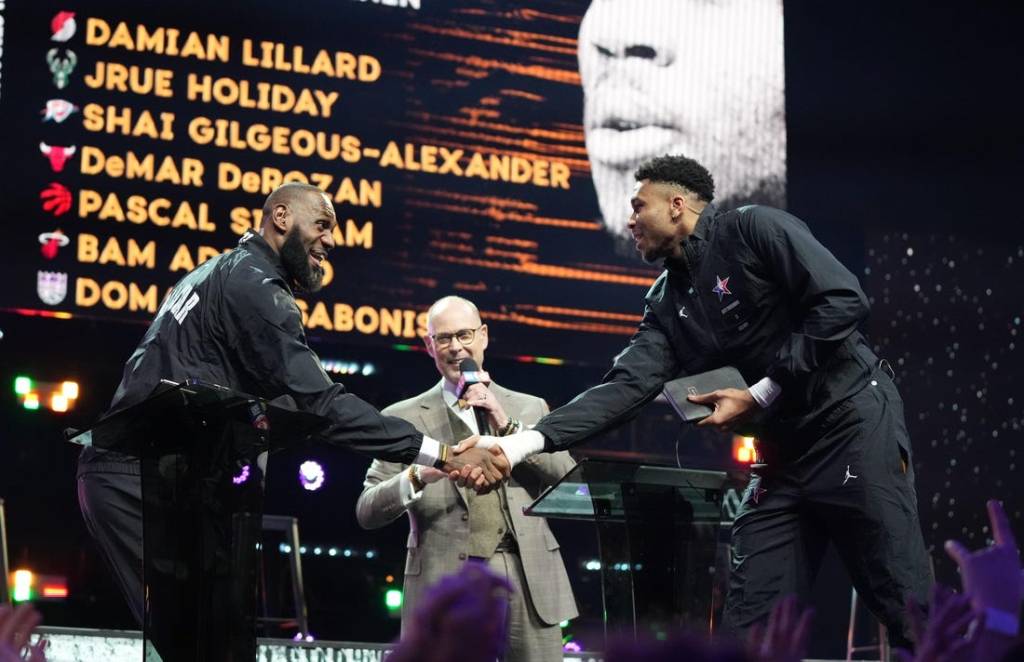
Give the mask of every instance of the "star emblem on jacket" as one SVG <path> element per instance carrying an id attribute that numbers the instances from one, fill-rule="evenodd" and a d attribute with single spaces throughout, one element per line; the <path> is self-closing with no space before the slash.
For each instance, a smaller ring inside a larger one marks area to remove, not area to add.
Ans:
<path id="1" fill-rule="evenodd" d="M 712 291 L 717 294 L 720 302 L 726 294 L 732 294 L 728 288 L 728 284 L 730 277 L 725 277 L 724 279 L 716 275 L 716 285 Z"/>

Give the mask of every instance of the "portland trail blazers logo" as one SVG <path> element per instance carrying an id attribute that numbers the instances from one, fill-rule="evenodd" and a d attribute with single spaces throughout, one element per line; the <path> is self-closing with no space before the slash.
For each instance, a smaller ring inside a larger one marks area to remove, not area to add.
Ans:
<path id="1" fill-rule="evenodd" d="M 62 302 L 65 298 L 67 291 L 67 281 L 68 277 L 66 273 L 60 272 L 37 271 L 37 292 L 41 301 L 49 305 L 56 305 Z"/>
<path id="2" fill-rule="evenodd" d="M 77 26 L 74 16 L 74 12 L 64 11 L 60 11 L 51 19 L 51 40 L 57 42 L 66 42 L 72 38 L 76 32 Z"/>

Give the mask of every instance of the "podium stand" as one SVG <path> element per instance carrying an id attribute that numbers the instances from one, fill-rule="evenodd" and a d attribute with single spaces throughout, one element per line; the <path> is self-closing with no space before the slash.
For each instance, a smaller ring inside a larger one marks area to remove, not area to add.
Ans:
<path id="1" fill-rule="evenodd" d="M 612 461 L 585 459 L 523 511 L 528 515 L 595 521 L 600 551 L 605 632 L 660 635 L 676 632 L 683 626 L 692 631 L 711 632 L 724 600 L 726 528 L 722 526 L 722 492 L 730 485 L 727 473 Z"/>
<path id="2" fill-rule="evenodd" d="M 269 402 L 222 387 L 195 381 L 161 383 L 147 400 L 99 421 L 91 430 L 69 433 L 69 441 L 139 457 L 141 461 L 145 611 L 143 627 L 145 661 L 253 661 L 256 657 L 256 607 L 263 499 L 263 477 L 257 456 L 276 447 L 301 441 L 326 423 L 323 418 L 296 410 L 289 402 Z"/>

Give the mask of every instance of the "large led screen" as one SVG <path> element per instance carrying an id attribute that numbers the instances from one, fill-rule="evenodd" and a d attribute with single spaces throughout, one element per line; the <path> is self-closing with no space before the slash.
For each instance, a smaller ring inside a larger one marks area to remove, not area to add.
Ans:
<path id="1" fill-rule="evenodd" d="M 626 224 L 633 169 L 646 157 L 682 152 L 703 162 L 715 175 L 720 203 L 785 203 L 786 151 L 782 4 L 773 0 L 634 0 L 475 2 L 336 0 L 332 2 L 172 2 L 1 3 L 0 136 L 4 166 L 2 217 L 6 231 L 0 308 L 25 314 L 143 323 L 154 315 L 169 288 L 192 267 L 235 245 L 243 232 L 258 225 L 265 196 L 282 181 L 312 182 L 332 196 L 339 220 L 325 289 L 298 297 L 307 328 L 320 339 L 387 345 L 415 343 L 424 330 L 426 308 L 438 297 L 455 292 L 476 301 L 490 325 L 494 352 L 577 360 L 606 359 L 632 333 L 642 310 L 644 292 L 658 272 L 637 257 Z"/>

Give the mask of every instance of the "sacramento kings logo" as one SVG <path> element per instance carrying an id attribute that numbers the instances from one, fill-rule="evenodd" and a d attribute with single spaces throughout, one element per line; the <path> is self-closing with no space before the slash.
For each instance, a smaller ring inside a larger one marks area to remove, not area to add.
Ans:
<path id="1" fill-rule="evenodd" d="M 62 272 L 37 271 L 37 292 L 41 301 L 49 305 L 56 305 L 62 302 L 66 296 L 67 288 L 67 274 Z"/>

